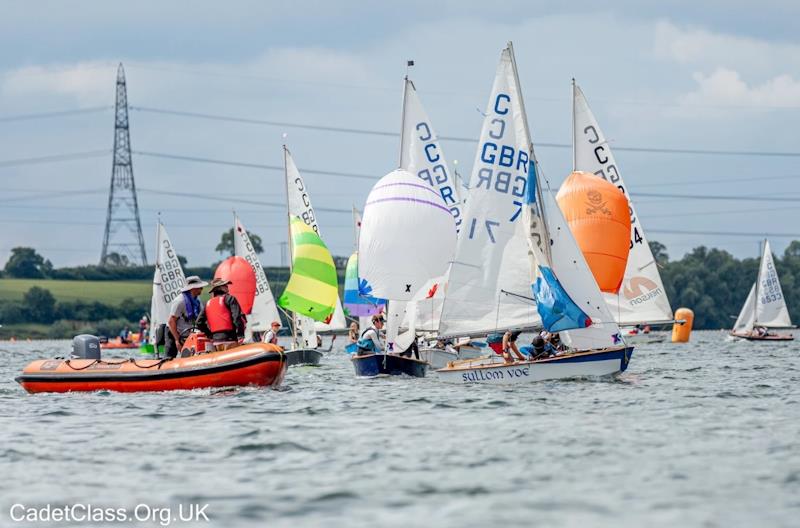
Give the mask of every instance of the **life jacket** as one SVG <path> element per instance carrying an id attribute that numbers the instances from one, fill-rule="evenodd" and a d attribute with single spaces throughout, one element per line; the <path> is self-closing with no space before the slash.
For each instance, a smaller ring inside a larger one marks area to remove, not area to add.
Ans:
<path id="1" fill-rule="evenodd" d="M 264 338 L 264 342 L 265 342 L 273 344 L 277 344 L 278 342 L 278 338 L 276 333 L 270 329 L 265 335 Z M 271 333 L 271 338 L 267 339 L 267 338 Z"/>
<path id="2" fill-rule="evenodd" d="M 375 343 L 372 338 L 365 338 L 366 334 L 371 331 L 374 331 L 378 336 L 378 331 L 374 327 L 370 327 L 364 331 L 361 335 L 361 337 L 356 344 L 359 352 L 376 352 L 377 350 Z"/>
<path id="3" fill-rule="evenodd" d="M 225 295 L 213 297 L 206 303 L 205 311 L 209 329 L 213 333 L 233 331 L 235 329 L 230 310 L 225 303 Z"/>

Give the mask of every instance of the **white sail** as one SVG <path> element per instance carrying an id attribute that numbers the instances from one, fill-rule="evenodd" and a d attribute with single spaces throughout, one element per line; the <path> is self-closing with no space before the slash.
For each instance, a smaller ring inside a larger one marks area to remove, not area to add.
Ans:
<path id="1" fill-rule="evenodd" d="M 477 335 L 509 328 L 530 328 L 539 324 L 535 305 L 528 300 L 532 296 L 527 234 L 522 217 L 528 173 L 530 138 L 524 116 L 524 107 L 515 77 L 510 48 L 502 52 L 488 104 L 470 182 L 471 186 L 464 208 L 456 255 L 449 272 L 439 330 L 441 336 Z"/>
<path id="2" fill-rule="evenodd" d="M 583 93 L 578 86 L 574 84 L 573 97 L 573 127 L 574 169 L 596 174 L 617 186 L 628 199 L 631 218 L 631 248 L 623 281 L 618 294 L 604 293 L 610 311 L 619 324 L 628 325 L 651 322 L 671 321 L 674 317 L 654 258 L 629 193 L 629 188 L 625 185 L 611 149 L 590 109 Z"/>
<path id="3" fill-rule="evenodd" d="M 247 324 L 245 336 L 248 341 L 252 336 L 252 332 L 266 332 L 273 321 L 280 321 L 279 313 L 265 273 L 259 258 L 252 244 L 249 236 L 245 228 L 237 216 L 235 216 L 234 237 L 234 253 L 248 261 L 254 270 L 256 278 L 256 291 L 251 313 L 247 317 Z"/>
<path id="4" fill-rule="evenodd" d="M 737 332 L 748 333 L 753 330 L 755 319 L 755 294 L 756 284 L 754 283 L 734 325 L 733 331 Z"/>
<path id="5" fill-rule="evenodd" d="M 769 242 L 765 240 L 756 289 L 756 296 L 755 325 L 767 327 L 791 327 L 792 325 L 772 256 Z"/>
<path id="6" fill-rule="evenodd" d="M 406 77 L 404 92 L 401 131 L 400 167 L 413 174 L 439 192 L 444 202 L 455 218 L 457 231 L 462 221 L 461 214 L 462 202 L 460 186 L 452 175 L 435 131 L 428 116 L 423 107 L 412 82 Z"/>
<path id="7" fill-rule="evenodd" d="M 170 303 L 180 295 L 182 289 L 185 285 L 185 277 L 177 253 L 174 248 L 163 225 L 159 220 L 157 228 L 157 245 L 156 258 L 150 314 L 150 343 L 155 344 L 157 330 L 160 325 L 167 324 L 170 313 Z"/>
<path id="8" fill-rule="evenodd" d="M 439 193 L 405 170 L 398 169 L 386 175 L 373 186 L 365 206 L 359 241 L 359 276 L 372 288 L 371 295 L 388 300 L 412 301 L 428 293 L 423 289 L 431 278 L 443 275 L 453 257 L 456 241 L 456 233 L 453 216 L 445 205 Z"/>
<path id="9" fill-rule="evenodd" d="M 316 321 L 315 320 L 303 315 L 296 315 L 296 321 L 302 340 L 301 346 L 304 348 L 310 348 L 312 349 L 317 348 L 317 332 L 315 326 Z"/>
<path id="10" fill-rule="evenodd" d="M 291 154 L 287 149 L 286 155 L 287 190 L 288 200 L 288 211 L 290 216 L 298 216 L 322 238 L 317 220 L 306 185 L 293 160 Z M 317 332 L 325 332 L 345 330 L 347 326 L 340 298 L 337 297 L 337 304 L 331 321 L 327 324 L 323 322 L 314 321 L 313 325 L 305 324 L 305 331 L 310 331 L 307 326 L 313 326 Z M 316 336 L 314 336 L 314 342 L 316 347 Z"/>
<path id="11" fill-rule="evenodd" d="M 439 192 L 445 204 L 453 215 L 457 233 L 462 220 L 462 210 L 463 204 L 461 186 L 451 174 L 448 163 L 433 126 L 418 96 L 413 82 L 406 77 L 404 87 L 401 128 L 400 167 L 417 176 L 423 181 Z M 431 277 L 431 283 L 437 295 L 437 299 L 427 298 L 415 302 L 416 306 L 407 306 L 402 322 L 391 316 L 387 322 L 387 335 L 396 334 L 398 330 L 391 325 L 398 324 L 407 329 L 414 328 L 420 331 L 437 331 L 443 303 L 446 275 L 438 277 Z"/>
<path id="12" fill-rule="evenodd" d="M 570 297 L 592 321 L 592 325 L 586 328 L 566 331 L 561 334 L 565 343 L 575 349 L 584 350 L 603 348 L 621 344 L 619 328 L 609 311 L 606 303 L 578 245 L 552 193 L 547 188 L 543 193 L 545 223 L 550 240 L 550 252 L 551 266 L 563 287 Z M 543 261 L 548 257 L 542 256 Z"/>

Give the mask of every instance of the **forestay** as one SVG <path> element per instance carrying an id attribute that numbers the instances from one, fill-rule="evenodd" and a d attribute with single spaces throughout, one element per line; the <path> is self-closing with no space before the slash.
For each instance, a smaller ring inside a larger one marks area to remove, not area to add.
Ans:
<path id="1" fill-rule="evenodd" d="M 528 175 L 530 138 L 524 119 L 524 108 L 515 78 L 510 47 L 502 52 L 486 111 L 470 182 L 471 187 L 462 212 L 463 219 L 455 258 L 450 269 L 439 331 L 440 336 L 480 335 L 500 329 L 536 327 L 539 321 L 531 295 L 531 277 L 528 255 L 527 235 L 522 217 Z"/>
<path id="2" fill-rule="evenodd" d="M 629 193 L 607 141 L 588 105 L 583 93 L 577 85 L 573 85 L 573 129 L 574 169 L 596 174 L 617 186 L 628 199 L 631 222 L 630 252 L 622 284 L 618 294 L 605 293 L 604 297 L 612 315 L 619 324 L 626 325 L 671 321 L 674 317 L 654 258 Z"/>
<path id="3" fill-rule="evenodd" d="M 234 237 L 234 253 L 248 261 L 253 268 L 256 278 L 256 292 L 251 313 L 247 317 L 247 323 L 246 336 L 251 336 L 253 332 L 266 332 L 273 321 L 280 321 L 279 314 L 272 291 L 261 263 L 245 228 L 237 216 L 235 216 Z"/>
<path id="4" fill-rule="evenodd" d="M 157 254 L 153 282 L 150 315 L 150 343 L 154 345 L 157 338 L 157 329 L 168 322 L 170 314 L 170 303 L 180 295 L 185 283 L 185 277 L 177 253 L 174 249 L 163 224 L 159 220 L 157 228 Z"/>

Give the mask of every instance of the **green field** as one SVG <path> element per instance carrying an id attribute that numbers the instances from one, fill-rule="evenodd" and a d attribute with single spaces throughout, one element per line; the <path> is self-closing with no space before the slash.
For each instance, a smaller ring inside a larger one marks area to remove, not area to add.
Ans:
<path id="1" fill-rule="evenodd" d="M 109 305 L 118 305 L 123 299 L 130 298 L 140 302 L 149 303 L 152 292 L 152 283 L 148 281 L 83 281 L 32 279 L 0 279 L 0 302 L 12 300 L 17 301 L 22 300 L 24 295 L 31 287 L 36 286 L 49 290 L 58 301 L 97 301 Z"/>

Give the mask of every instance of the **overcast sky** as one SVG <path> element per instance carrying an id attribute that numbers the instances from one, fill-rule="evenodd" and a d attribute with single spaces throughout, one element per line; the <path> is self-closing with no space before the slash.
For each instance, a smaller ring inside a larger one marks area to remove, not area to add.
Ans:
<path id="1" fill-rule="evenodd" d="M 800 153 L 800 48 L 796 28 L 800 8 L 796 2 L 663 2 L 644 8 L 636 1 L 622 1 L 607 9 L 596 2 L 471 1 L 337 2 L 333 1 L 49 2 L 0 0 L 0 266 L 15 245 L 33 246 L 58 266 L 99 261 L 111 167 L 114 89 L 117 62 L 124 62 L 131 106 L 298 124 L 397 132 L 399 125 L 402 82 L 407 58 L 417 61 L 411 73 L 438 135 L 477 138 L 500 51 L 508 40 L 514 40 L 529 120 L 545 174 L 557 186 L 571 170 L 570 150 L 544 145 L 570 143 L 570 78 L 576 77 L 612 147 Z M 725 236 L 718 232 L 772 233 L 772 249 L 779 254 L 799 227 L 800 156 L 676 154 L 618 150 L 614 153 L 634 199 L 649 239 L 664 242 L 673 258 L 700 244 L 724 248 L 740 257 L 756 255 L 759 236 Z M 252 202 L 284 203 L 282 172 L 134 154 L 134 169 L 148 258 L 153 261 L 155 226 L 159 210 L 174 244 L 195 266 L 210 263 L 221 232 L 232 225 L 231 210 L 235 208 L 246 226 L 265 240 L 264 264 L 280 263 L 280 243 L 286 239 L 285 209 Z M 280 166 L 284 132 L 300 169 L 382 176 L 397 165 L 398 138 L 388 135 L 369 135 L 186 117 L 133 109 L 130 116 L 133 151 Z M 373 182 L 368 179 L 305 173 L 324 239 L 335 254 L 348 255 L 354 245 L 350 214 L 328 210 L 361 206 Z M 477 145 L 464 141 L 442 141 L 446 155 L 468 177 Z M 51 163 L 5 163 L 13 160 L 104 150 L 108 154 Z M 99 107 L 107 110 L 36 119 L 7 119 L 15 116 Z M 692 194 L 759 198 L 745 201 L 676 198 L 654 195 Z M 167 193 L 217 194 L 216 200 Z M 673 231 L 702 231 L 700 236 Z"/>

